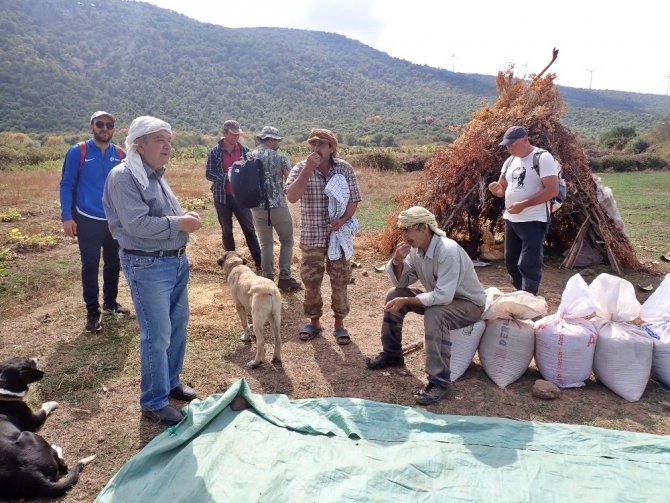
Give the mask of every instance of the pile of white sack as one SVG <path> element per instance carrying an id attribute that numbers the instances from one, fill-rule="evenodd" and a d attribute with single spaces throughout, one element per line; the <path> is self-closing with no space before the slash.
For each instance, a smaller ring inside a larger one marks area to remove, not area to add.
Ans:
<path id="1" fill-rule="evenodd" d="M 593 372 L 598 381 L 623 398 L 631 402 L 638 401 L 644 392 L 651 374 L 664 385 L 670 386 L 670 275 L 666 276 L 661 284 L 642 306 L 637 302 L 633 285 L 625 279 L 602 273 L 588 286 L 580 274 L 576 274 L 567 282 L 557 312 L 548 316 L 545 298 L 520 291 L 505 294 L 494 288 L 487 289 L 487 305 L 481 321 L 471 326 L 450 333 L 452 342 L 451 377 L 453 382 L 465 373 L 477 352 L 484 371 L 499 387 L 504 388 L 519 379 L 528 368 L 533 358 L 543 378 L 561 388 L 583 387 Z M 643 322 L 638 326 L 632 322 L 639 319 Z"/>

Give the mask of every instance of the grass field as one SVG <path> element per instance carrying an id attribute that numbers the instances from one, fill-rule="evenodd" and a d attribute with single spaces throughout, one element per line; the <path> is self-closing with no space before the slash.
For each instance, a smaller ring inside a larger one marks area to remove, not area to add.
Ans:
<path id="1" fill-rule="evenodd" d="M 627 232 L 640 259 L 660 262 L 656 266 L 670 273 L 669 263 L 661 261 L 660 256 L 670 253 L 670 206 L 668 202 L 670 193 L 670 171 L 649 171 L 633 173 L 604 173 L 598 174 L 604 183 L 611 188 L 626 227 Z"/>

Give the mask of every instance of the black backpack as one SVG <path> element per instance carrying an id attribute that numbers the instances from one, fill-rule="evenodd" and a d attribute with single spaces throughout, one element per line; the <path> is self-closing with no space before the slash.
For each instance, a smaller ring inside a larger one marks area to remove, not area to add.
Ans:
<path id="1" fill-rule="evenodd" d="M 248 208 L 255 208 L 265 201 L 268 212 L 268 225 L 270 225 L 270 210 L 265 185 L 264 169 L 261 159 L 248 155 L 232 164 L 229 175 L 230 179 L 232 193 L 235 200 L 241 207 Z"/>

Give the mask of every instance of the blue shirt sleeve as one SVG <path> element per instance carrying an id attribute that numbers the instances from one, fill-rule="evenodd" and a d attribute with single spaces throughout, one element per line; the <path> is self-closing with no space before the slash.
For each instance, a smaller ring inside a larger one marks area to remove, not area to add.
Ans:
<path id="1" fill-rule="evenodd" d="M 69 149 L 65 157 L 62 170 L 62 175 L 60 183 L 60 193 L 61 221 L 73 220 L 72 210 L 74 205 L 74 191 L 79 169 L 81 150 L 78 144 Z"/>

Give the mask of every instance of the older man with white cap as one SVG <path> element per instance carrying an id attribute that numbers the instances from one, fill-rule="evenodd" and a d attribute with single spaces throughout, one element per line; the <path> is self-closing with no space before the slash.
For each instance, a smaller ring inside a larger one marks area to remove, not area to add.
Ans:
<path id="1" fill-rule="evenodd" d="M 127 158 L 109 174 L 104 191 L 103 202 L 112 235 L 119 243 L 121 264 L 130 288 L 140 330 L 141 395 L 140 405 L 143 416 L 154 422 L 172 426 L 182 420 L 182 413 L 169 403 L 168 397 L 187 402 L 197 397 L 195 391 L 180 381 L 185 351 L 189 313 L 188 295 L 189 263 L 186 253 L 187 236 L 201 227 L 200 216 L 195 212 L 185 212 L 163 176 L 171 151 L 171 126 L 166 122 L 151 116 L 140 116 L 132 122 L 126 140 Z"/>
<path id="2" fill-rule="evenodd" d="M 485 302 L 485 292 L 477 277 L 472 261 L 464 250 L 438 227 L 434 214 L 419 205 L 400 212 L 397 225 L 402 229 L 403 239 L 397 245 L 386 269 L 394 286 L 387 293 L 381 332 L 382 352 L 376 357 L 367 359 L 367 366 L 371 371 L 404 364 L 402 345 L 402 329 L 405 316 L 411 311 L 424 316 L 427 385 L 414 395 L 416 402 L 423 405 L 433 404 L 445 397 L 449 390 L 451 346 L 449 331 L 466 327 L 478 321 L 483 313 Z M 409 287 L 418 280 L 425 290 Z"/>

